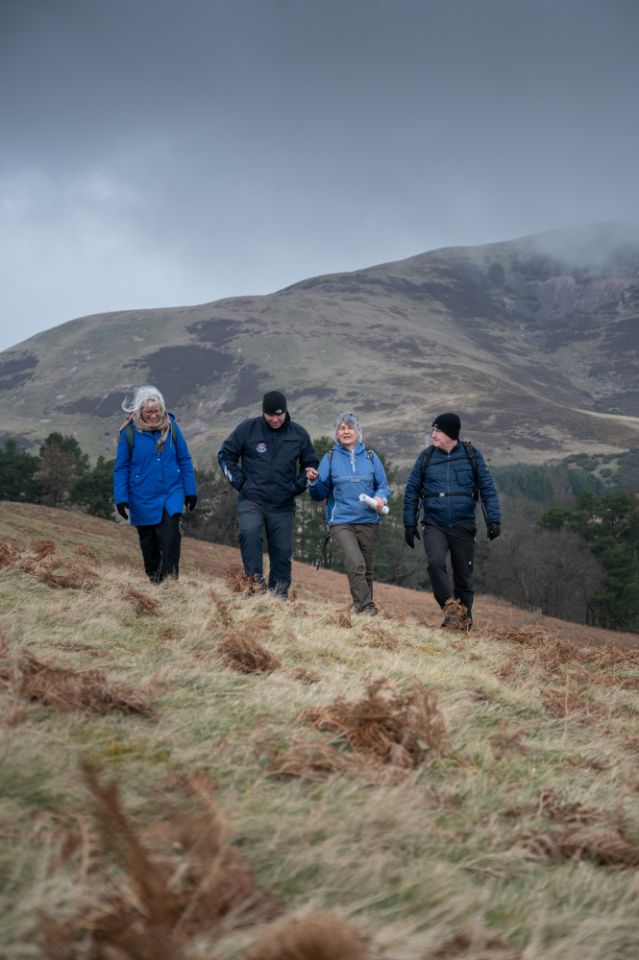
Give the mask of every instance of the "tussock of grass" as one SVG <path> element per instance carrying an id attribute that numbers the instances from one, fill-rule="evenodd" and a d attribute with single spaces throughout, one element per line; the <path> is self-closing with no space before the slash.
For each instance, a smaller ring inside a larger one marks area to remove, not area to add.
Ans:
<path id="1" fill-rule="evenodd" d="M 306 590 L 294 603 L 239 591 L 187 569 L 180 580 L 153 587 L 157 616 L 139 615 L 122 585 L 146 595 L 150 590 L 140 568 L 104 559 L 96 526 L 87 557 L 65 528 L 41 523 L 39 537 L 58 546 L 34 547 L 35 525 L 20 539 L 5 512 L 0 548 L 0 619 L 5 635 L 0 703 L 3 746 L 0 773 L 0 939 L 9 960 L 93 959 L 258 960 L 289 956 L 302 959 L 372 954 L 377 960 L 623 960 L 639 954 L 636 870 L 639 839 L 639 793 L 636 769 L 639 660 L 636 651 L 569 645 L 546 631 L 492 633 L 476 623 L 472 634 L 452 636 L 405 618 L 355 618 L 343 629 L 331 621 L 337 607 Z M 17 693 L 18 665 L 28 655 L 77 686 L 99 658 L 110 687 L 132 691 L 156 711 L 154 724 L 118 710 L 58 710 Z M 260 644 L 281 668 L 242 672 L 220 655 L 219 645 L 235 635 Z M 76 563 L 100 574 L 81 590 L 59 590 L 33 571 L 69 574 Z M 99 814 L 87 811 L 87 785 L 76 775 L 81 759 L 95 768 L 93 802 Z M 46 947 L 32 942 L 38 911 L 50 918 L 42 929 Z M 223 809 L 232 810 L 235 828 L 229 828 Z"/>

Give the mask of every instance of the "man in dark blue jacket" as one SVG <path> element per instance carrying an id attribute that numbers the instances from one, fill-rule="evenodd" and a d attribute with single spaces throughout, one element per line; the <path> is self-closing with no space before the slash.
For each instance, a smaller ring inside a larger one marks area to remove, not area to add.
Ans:
<path id="1" fill-rule="evenodd" d="M 218 462 L 226 477 L 239 494 L 238 515 L 241 554 L 245 572 L 258 587 L 266 588 L 263 572 L 263 534 L 266 529 L 269 559 L 268 589 L 286 599 L 291 580 L 292 539 L 296 497 L 304 492 L 308 480 L 317 479 L 318 459 L 306 429 L 290 420 L 284 395 L 277 390 L 264 394 L 262 416 L 244 420 L 223 443 L 218 453 Z"/>
<path id="2" fill-rule="evenodd" d="M 461 421 L 456 413 L 445 413 L 434 420 L 432 426 L 432 446 L 421 452 L 412 470 L 405 488 L 404 501 L 405 542 L 412 548 L 419 535 L 417 526 L 419 506 L 423 501 L 423 520 L 424 544 L 433 594 L 445 614 L 442 627 L 458 626 L 457 620 L 447 605 L 457 599 L 464 607 L 463 626 L 468 630 L 472 624 L 474 546 L 476 531 L 475 513 L 477 501 L 481 499 L 490 541 L 499 536 L 501 518 L 498 498 L 494 483 L 480 451 L 459 440 Z M 454 585 L 451 589 L 446 563 L 450 551 Z"/>

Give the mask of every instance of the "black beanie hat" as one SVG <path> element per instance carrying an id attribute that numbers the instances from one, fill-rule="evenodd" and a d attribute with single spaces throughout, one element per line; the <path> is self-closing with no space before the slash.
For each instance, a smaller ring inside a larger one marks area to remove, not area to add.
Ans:
<path id="1" fill-rule="evenodd" d="M 287 412 L 287 405 L 285 396 L 280 391 L 271 391 L 264 394 L 262 406 L 263 413 L 270 415 L 274 415 Z"/>
<path id="2" fill-rule="evenodd" d="M 454 413 L 448 412 L 437 417 L 432 423 L 432 427 L 436 427 L 452 439 L 457 440 L 459 436 L 461 425 L 460 417 Z"/>

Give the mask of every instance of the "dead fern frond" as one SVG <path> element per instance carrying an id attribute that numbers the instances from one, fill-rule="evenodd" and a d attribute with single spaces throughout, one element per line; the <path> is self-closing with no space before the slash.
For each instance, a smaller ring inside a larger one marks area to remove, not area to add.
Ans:
<path id="1" fill-rule="evenodd" d="M 507 627 L 493 629 L 490 634 L 492 638 L 500 641 L 536 647 L 545 643 L 550 639 L 550 635 L 548 631 L 539 625 L 526 625 L 520 626 L 512 625 Z"/>
<path id="2" fill-rule="evenodd" d="M 100 714 L 112 712 L 137 713 L 148 718 L 154 718 L 154 711 L 136 691 L 109 683 L 102 672 L 95 670 L 80 672 L 39 661 L 31 652 L 24 652 L 18 661 L 12 676 L 12 685 L 16 694 L 28 700 L 35 700 L 61 712 L 67 712 L 74 709 L 83 709 Z"/>
<path id="3" fill-rule="evenodd" d="M 228 588 L 234 593 L 238 593 L 245 597 L 261 594 L 266 592 L 266 584 L 262 581 L 247 575 L 241 566 L 233 566 L 228 571 L 225 578 L 225 582 Z"/>
<path id="4" fill-rule="evenodd" d="M 443 718 L 438 708 L 436 695 L 420 683 L 415 683 L 408 694 L 393 693 L 387 680 L 381 679 L 370 685 L 364 698 L 357 703 L 349 704 L 340 698 L 323 709 L 305 712 L 300 719 L 318 730 L 335 732 L 342 736 L 354 752 L 375 757 L 383 762 L 403 766 L 409 763 L 414 768 L 425 762 L 429 755 L 441 756 L 450 745 Z"/>
<path id="5" fill-rule="evenodd" d="M 0 542 L 0 568 L 10 566 L 15 566 L 20 556 L 19 551 L 14 547 L 5 542 Z"/>
<path id="6" fill-rule="evenodd" d="M 361 642 L 367 646 L 377 649 L 381 649 L 389 651 L 397 651 L 400 647 L 400 641 L 388 631 L 381 627 L 367 627 L 365 631 Z"/>
<path id="7" fill-rule="evenodd" d="M 461 933 L 446 941 L 434 949 L 429 951 L 423 956 L 423 960 L 521 960 L 521 954 L 505 941 L 491 934 L 487 931 L 481 929 L 470 933 Z"/>
<path id="8" fill-rule="evenodd" d="M 76 545 L 76 554 L 85 558 L 89 560 L 94 563 L 99 563 L 99 558 L 91 549 L 80 543 Z"/>
<path id="9" fill-rule="evenodd" d="M 122 596 L 124 600 L 132 604 L 137 614 L 144 616 L 157 616 L 160 604 L 159 599 L 151 597 L 128 585 L 122 589 Z"/>
<path id="10" fill-rule="evenodd" d="M 246 956 L 244 960 L 372 960 L 372 956 L 367 947 L 367 938 L 332 913 L 320 913 L 297 918 L 286 919 L 270 930 Z"/>
<path id="11" fill-rule="evenodd" d="M 337 626 L 343 629 L 352 629 L 352 619 L 350 613 L 343 610 L 338 610 L 330 616 L 330 621 Z"/>
<path id="12" fill-rule="evenodd" d="M 241 629 L 235 629 L 230 631 L 216 649 L 228 663 L 232 667 L 242 673 L 271 672 L 280 666 L 280 660 L 256 640 Z"/>
<path id="13" fill-rule="evenodd" d="M 519 727 L 509 731 L 507 721 L 502 721 L 495 732 L 490 738 L 491 746 L 494 754 L 497 759 L 501 758 L 504 754 L 510 751 L 522 754 L 527 754 L 527 748 L 521 741 L 526 732 L 525 727 Z"/>
<path id="14" fill-rule="evenodd" d="M 597 829 L 590 826 L 551 829 L 542 833 L 529 831 L 519 835 L 517 841 L 534 860 L 558 862 L 587 860 L 601 866 L 632 867 L 639 867 L 639 845 L 629 842 L 616 830 Z"/>
<path id="15" fill-rule="evenodd" d="M 314 684 L 322 681 L 322 675 L 317 671 L 311 669 L 300 667 L 294 669 L 291 673 L 294 679 L 298 680 L 303 683 L 310 684 Z"/>
<path id="16" fill-rule="evenodd" d="M 57 552 L 57 546 L 54 540 L 48 539 L 44 539 L 40 540 L 36 540 L 31 542 L 31 547 L 35 560 L 41 560 L 46 557 L 51 556 Z"/>
<path id="17" fill-rule="evenodd" d="M 233 625 L 233 617 L 228 604 L 215 590 L 211 589 L 210 591 L 210 595 L 220 615 L 223 624 L 227 627 Z"/>

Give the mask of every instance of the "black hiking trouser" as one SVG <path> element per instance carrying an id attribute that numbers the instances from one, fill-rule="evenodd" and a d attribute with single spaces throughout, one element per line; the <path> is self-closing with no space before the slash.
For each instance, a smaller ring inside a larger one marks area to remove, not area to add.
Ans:
<path id="1" fill-rule="evenodd" d="M 439 605 L 443 608 L 447 600 L 453 597 L 461 602 L 471 614 L 474 595 L 473 586 L 473 568 L 476 528 L 458 526 L 450 528 L 444 528 L 428 523 L 423 526 L 424 547 L 428 563 L 427 567 L 434 596 Z M 451 588 L 447 565 L 447 556 L 450 552 L 453 575 L 453 587 Z"/>
<path id="2" fill-rule="evenodd" d="M 181 544 L 181 536 L 180 523 L 182 517 L 181 513 L 170 516 L 164 509 L 162 519 L 159 524 L 142 526 L 137 527 L 138 534 L 144 565 L 145 572 L 152 582 L 157 583 L 171 577 L 178 579 Z"/>

